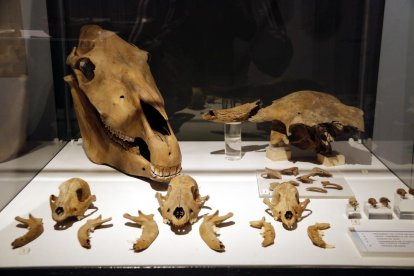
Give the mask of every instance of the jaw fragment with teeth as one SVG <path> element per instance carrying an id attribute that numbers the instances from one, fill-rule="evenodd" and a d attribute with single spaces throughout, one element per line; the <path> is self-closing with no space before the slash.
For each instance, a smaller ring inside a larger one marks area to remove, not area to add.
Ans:
<path id="1" fill-rule="evenodd" d="M 181 154 L 179 145 L 168 121 L 168 117 L 164 108 L 164 101 L 155 83 L 147 63 L 148 53 L 124 41 L 113 32 L 101 28 L 95 25 L 88 25 L 81 28 L 79 43 L 67 58 L 67 64 L 71 66 L 74 71 L 73 75 L 66 76 L 65 80 L 71 87 L 71 92 L 86 154 L 95 163 L 109 165 L 127 174 L 146 177 L 156 181 L 167 182 L 181 172 Z"/>

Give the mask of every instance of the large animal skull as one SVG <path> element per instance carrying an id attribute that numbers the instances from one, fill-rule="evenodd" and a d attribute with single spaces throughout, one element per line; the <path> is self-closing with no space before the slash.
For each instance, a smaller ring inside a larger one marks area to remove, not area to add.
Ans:
<path id="1" fill-rule="evenodd" d="M 156 193 L 156 197 L 159 203 L 161 214 L 165 222 L 177 227 L 181 227 L 189 223 L 193 223 L 197 220 L 200 209 L 202 208 L 205 202 L 209 199 L 208 195 L 204 197 L 200 197 L 198 186 L 196 182 L 192 177 L 185 175 L 181 175 L 171 179 L 166 196 L 162 196 L 160 193 Z"/>
<path id="2" fill-rule="evenodd" d="M 79 220 L 83 218 L 86 211 L 96 199 L 95 195 L 91 195 L 91 192 L 88 183 L 82 179 L 78 178 L 72 178 L 62 183 L 59 187 L 59 196 L 51 195 L 49 199 L 52 215 L 53 220 L 57 222 L 61 222 L 65 220 L 70 217 L 75 217 Z"/>
<path id="3" fill-rule="evenodd" d="M 95 25 L 88 25 L 81 28 L 79 43 L 67 58 L 67 62 L 72 68 L 75 74 L 64 77 L 71 87 L 71 92 L 83 140 L 85 152 L 92 161 L 99 164 L 108 164 L 128 174 L 145 177 L 162 182 L 167 182 L 181 171 L 181 154 L 177 140 L 170 126 L 164 107 L 164 102 L 152 76 L 147 62 L 148 54 L 123 40 L 114 33 L 103 29 Z"/>
<path id="4" fill-rule="evenodd" d="M 261 122 L 272 121 L 272 127 L 270 143 L 275 146 L 282 146 L 289 143 L 300 148 L 314 151 L 326 155 L 330 155 L 332 151 L 331 143 L 336 137 L 342 133 L 354 130 L 364 131 L 363 111 L 355 107 L 349 106 L 342 103 L 335 97 L 325 93 L 313 91 L 298 91 L 274 101 L 271 105 L 259 110 L 249 121 L 254 122 Z"/>

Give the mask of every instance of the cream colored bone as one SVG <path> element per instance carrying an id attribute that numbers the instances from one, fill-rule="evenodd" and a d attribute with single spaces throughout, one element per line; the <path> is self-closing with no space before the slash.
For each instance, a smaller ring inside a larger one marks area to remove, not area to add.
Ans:
<path id="1" fill-rule="evenodd" d="M 330 228 L 330 224 L 328 223 L 315 223 L 315 224 L 308 227 L 307 232 L 309 237 L 314 245 L 323 248 L 327 249 L 330 248 L 336 248 L 334 247 L 336 246 L 327 244 L 323 239 L 323 230 Z"/>
<path id="2" fill-rule="evenodd" d="M 217 224 L 218 225 L 222 223 L 229 218 L 233 216 L 233 213 L 229 212 L 229 213 L 223 216 L 219 216 L 219 211 L 217 210 L 214 214 L 210 215 L 204 215 L 204 219 L 199 228 L 200 235 L 204 242 L 212 249 L 218 252 L 224 252 L 225 248 L 224 244 L 217 238 L 218 232 Z"/>
<path id="3" fill-rule="evenodd" d="M 156 197 L 160 206 L 160 211 L 165 223 L 178 227 L 182 227 L 188 223 L 192 224 L 198 219 L 198 215 L 205 202 L 209 199 L 209 195 L 202 197 L 200 195 L 198 186 L 195 180 L 191 177 L 187 175 L 180 175 L 172 179 L 168 187 L 167 194 L 164 196 L 159 193 L 156 193 Z"/>
<path id="4" fill-rule="evenodd" d="M 359 205 L 358 201 L 357 200 L 353 195 L 352 198 L 351 196 L 348 200 L 349 205 L 353 207 L 354 211 L 356 211 Z"/>
<path id="5" fill-rule="evenodd" d="M 61 222 L 65 220 L 70 217 L 75 217 L 79 220 L 83 219 L 87 210 L 96 199 L 96 195 L 91 195 L 91 191 L 87 182 L 80 178 L 72 178 L 62 183 L 59 187 L 59 196 L 51 195 L 49 201 L 52 213 L 53 220 L 57 222 Z"/>
<path id="6" fill-rule="evenodd" d="M 265 172 L 260 175 L 264 178 L 277 179 L 281 179 L 282 177 L 282 175 L 298 175 L 299 172 L 298 167 L 293 167 L 285 169 L 279 170 L 273 169 L 266 167 L 265 170 Z"/>
<path id="7" fill-rule="evenodd" d="M 275 237 L 276 237 L 275 230 L 271 223 L 265 221 L 265 217 L 261 217 L 263 218 L 260 220 L 254 221 L 250 221 L 250 226 L 254 227 L 255 228 L 261 229 L 261 234 L 263 238 L 262 245 L 264 247 L 266 247 L 274 243 Z"/>
<path id="8" fill-rule="evenodd" d="M 253 101 L 255 102 L 248 103 L 231 108 L 226 109 L 210 110 L 201 116 L 203 119 L 209 121 L 220 123 L 224 123 L 241 122 L 247 121 L 251 116 L 255 115 L 260 108 L 261 102 L 260 100 Z"/>
<path id="9" fill-rule="evenodd" d="M 348 129 L 354 129 L 360 131 L 364 131 L 363 111 L 355 107 L 349 106 L 342 103 L 335 97 L 325 93 L 313 91 L 297 91 L 274 101 L 268 106 L 259 110 L 256 115 L 248 120 L 252 122 L 265 122 L 272 121 L 271 139 L 270 143 L 275 146 L 282 146 L 289 143 L 303 149 L 311 150 L 319 153 L 330 154 L 332 149 L 330 144 L 336 136 Z"/>
<path id="10" fill-rule="evenodd" d="M 284 226 L 289 229 L 293 228 L 296 223 L 301 220 L 303 212 L 310 201 L 309 199 L 305 199 L 303 202 L 299 202 L 299 196 L 297 188 L 288 182 L 285 182 L 275 186 L 273 192 L 271 202 L 267 197 L 263 201 L 269 208 L 275 220 L 281 220 Z"/>
<path id="11" fill-rule="evenodd" d="M 343 186 L 339 184 L 333 183 L 329 181 L 321 181 L 322 186 L 325 188 L 330 189 L 343 190 Z"/>
<path id="12" fill-rule="evenodd" d="M 138 212 L 139 216 L 133 216 L 127 213 L 124 214 L 123 217 L 132 221 L 138 224 L 142 229 L 142 233 L 139 239 L 134 243 L 133 248 L 135 252 L 139 252 L 144 250 L 148 248 L 153 242 L 157 237 L 159 232 L 157 224 L 153 218 L 154 216 L 153 214 L 145 215 L 139 210 Z"/>
<path id="13" fill-rule="evenodd" d="M 86 25 L 81 28 L 79 42 L 67 58 L 67 63 L 73 70 L 73 75 L 65 76 L 65 81 L 70 85 L 72 97 L 83 141 L 84 150 L 91 161 L 100 164 L 108 164 L 121 171 L 131 175 L 146 177 L 156 181 L 167 182 L 181 171 L 181 154 L 178 142 L 169 123 L 167 114 L 164 107 L 164 100 L 156 85 L 147 62 L 148 58 L 148 53 L 123 40 L 112 31 L 105 30 L 95 25 Z"/>
<path id="14" fill-rule="evenodd" d="M 91 248 L 91 242 L 90 233 L 94 232 L 95 229 L 105 223 L 111 220 L 112 218 L 110 217 L 106 219 L 102 219 L 101 215 L 96 218 L 87 220 L 85 224 L 79 228 L 77 235 L 78 236 L 78 240 L 82 247 L 89 249 Z"/>
<path id="15" fill-rule="evenodd" d="M 41 218 L 37 218 L 29 214 L 29 218 L 25 219 L 19 216 L 15 216 L 15 220 L 23 224 L 28 230 L 28 232 L 24 235 L 14 240 L 11 244 L 13 248 L 14 249 L 25 245 L 29 243 L 39 237 L 43 232 L 44 231 L 42 219 Z"/>
<path id="16" fill-rule="evenodd" d="M 309 173 L 302 176 L 297 177 L 297 180 L 301 181 L 303 183 L 313 183 L 315 180 L 311 178 L 312 176 L 327 177 L 332 177 L 332 174 L 329 172 L 320 168 L 316 167 L 314 167 Z"/>

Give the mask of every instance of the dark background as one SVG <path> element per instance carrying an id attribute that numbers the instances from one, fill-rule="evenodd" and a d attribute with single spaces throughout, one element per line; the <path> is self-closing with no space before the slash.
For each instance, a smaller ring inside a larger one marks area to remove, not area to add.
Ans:
<path id="1" fill-rule="evenodd" d="M 179 127 L 194 116 L 183 116 L 183 109 L 204 110 L 210 101 L 222 101 L 223 105 L 240 103 L 260 98 L 266 106 L 273 100 L 298 90 L 316 90 L 333 94 L 346 104 L 359 107 L 364 111 L 366 128 L 365 137 L 372 137 L 384 1 L 340 0 L 142 0 L 74 0 L 66 1 L 49 0 L 47 3 L 53 60 L 54 82 L 59 125 L 58 130 L 60 139 L 68 139 L 80 137 L 68 88 L 62 77 L 72 72 L 64 63 L 68 54 L 77 43 L 80 27 L 87 24 L 97 24 L 104 28 L 117 32 L 122 38 L 149 52 L 151 70 L 166 103 L 166 109 L 175 132 L 179 132 Z"/>

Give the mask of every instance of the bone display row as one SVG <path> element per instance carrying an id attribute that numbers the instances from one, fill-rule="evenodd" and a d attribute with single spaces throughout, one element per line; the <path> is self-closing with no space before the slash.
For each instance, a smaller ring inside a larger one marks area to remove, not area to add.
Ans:
<path id="1" fill-rule="evenodd" d="M 260 175 L 264 178 L 277 179 L 281 179 L 282 177 L 282 175 L 293 175 L 295 176 L 299 174 L 299 170 L 298 167 L 293 167 L 285 169 L 279 170 L 277 170 L 265 167 L 265 172 Z"/>
<path id="2" fill-rule="evenodd" d="M 379 202 L 380 204 L 381 202 L 382 206 L 389 208 L 389 206 L 390 200 L 386 197 L 380 197 Z M 369 198 L 367 202 L 374 208 L 377 208 L 378 206 L 378 201 L 374 198 Z"/>

